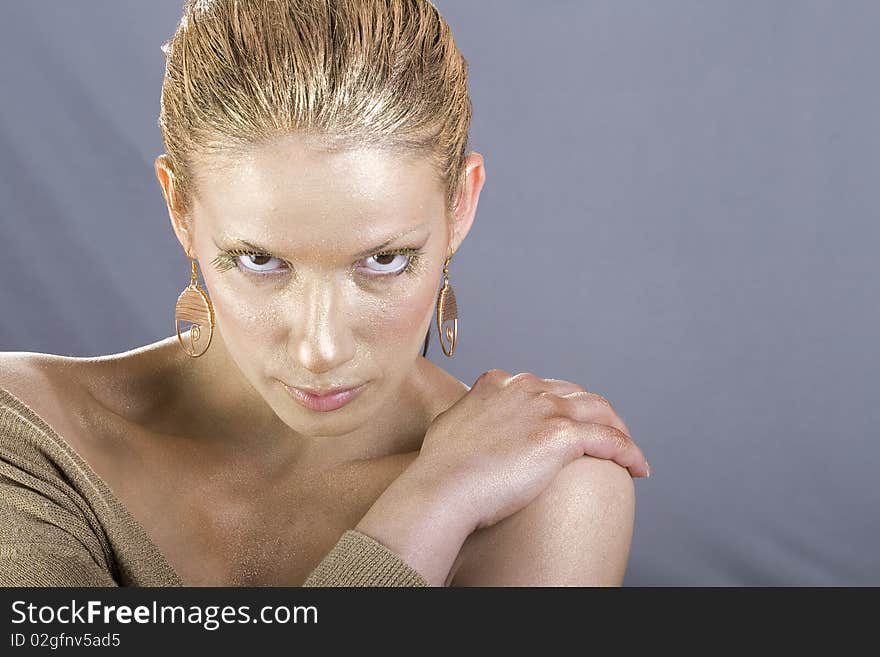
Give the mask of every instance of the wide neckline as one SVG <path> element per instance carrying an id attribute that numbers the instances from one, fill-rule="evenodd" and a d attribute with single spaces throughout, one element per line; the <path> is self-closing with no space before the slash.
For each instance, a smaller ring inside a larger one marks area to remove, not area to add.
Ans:
<path id="1" fill-rule="evenodd" d="M 164 572 L 160 573 L 162 580 L 170 580 L 170 582 L 161 586 L 187 586 L 158 546 L 143 526 L 119 499 L 106 482 L 72 446 L 40 415 L 26 403 L 7 389 L 0 386 L 0 402 L 11 407 L 62 448 L 93 484 L 116 516 L 124 526 L 133 530 L 134 540 L 146 546 L 152 558 Z"/>

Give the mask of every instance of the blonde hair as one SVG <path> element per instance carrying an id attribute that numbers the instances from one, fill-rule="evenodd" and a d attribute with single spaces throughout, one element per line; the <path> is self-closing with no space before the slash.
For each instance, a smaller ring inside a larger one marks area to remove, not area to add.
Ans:
<path id="1" fill-rule="evenodd" d="M 370 146 L 398 153 L 427 155 L 446 193 L 446 212 L 454 211 L 460 193 L 472 109 L 467 88 L 468 64 L 456 47 L 450 28 L 429 0 L 186 0 L 178 28 L 162 47 L 167 59 L 158 121 L 173 177 L 174 201 L 184 212 L 197 188 L 193 166 L 205 154 L 233 155 L 261 142 L 293 132 L 326 149 Z"/>

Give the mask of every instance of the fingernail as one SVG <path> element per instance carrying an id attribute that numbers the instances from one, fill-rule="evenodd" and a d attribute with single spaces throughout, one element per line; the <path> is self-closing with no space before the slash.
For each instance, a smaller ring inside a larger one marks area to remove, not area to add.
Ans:
<path id="1" fill-rule="evenodd" d="M 650 477 L 651 471 L 650 465 L 646 460 L 647 473 L 646 477 Z"/>

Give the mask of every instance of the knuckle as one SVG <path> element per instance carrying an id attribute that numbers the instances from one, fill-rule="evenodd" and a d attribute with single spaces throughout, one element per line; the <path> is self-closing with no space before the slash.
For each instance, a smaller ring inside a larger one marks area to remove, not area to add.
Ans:
<path id="1" fill-rule="evenodd" d="M 579 384 L 568 380 L 555 378 L 544 378 L 543 381 L 553 384 L 565 384 L 563 385 L 574 387 L 576 392 L 588 393 L 587 389 Z"/>
<path id="2" fill-rule="evenodd" d="M 563 398 L 569 399 L 581 402 L 590 402 L 592 398 L 590 397 L 590 393 L 580 390 L 576 390 L 578 391 L 574 391 L 560 395 L 559 396 Z"/>
<path id="3" fill-rule="evenodd" d="M 596 393 L 587 393 L 591 395 L 590 399 L 594 402 L 603 406 L 611 408 L 612 406 L 609 400 L 603 396 Z"/>
<path id="4" fill-rule="evenodd" d="M 608 440 L 610 440 L 618 451 L 622 451 L 628 448 L 631 442 L 629 438 L 621 431 L 613 427 L 606 427 L 606 433 Z"/>
<path id="5" fill-rule="evenodd" d="M 545 441 L 554 439 L 567 430 L 571 428 L 574 422 L 570 417 L 557 415 L 545 418 L 539 423 L 537 427 L 530 435 L 533 440 L 540 441 Z"/>
<path id="6" fill-rule="evenodd" d="M 534 384 L 539 381 L 538 377 L 534 374 L 530 372 L 520 372 L 508 378 L 507 385 L 514 385 L 522 387 L 530 387 Z"/>
<path id="7" fill-rule="evenodd" d="M 561 399 L 556 395 L 547 391 L 541 391 L 534 396 L 532 402 L 543 414 L 557 414 L 561 409 Z"/>
<path id="8" fill-rule="evenodd" d="M 492 368 L 485 371 L 475 380 L 475 385 L 491 383 L 497 382 L 503 379 L 506 375 L 503 370 L 496 368 Z"/>
<path id="9" fill-rule="evenodd" d="M 551 418 L 551 426 L 558 432 L 565 431 L 570 429 L 578 424 L 576 420 L 566 415 L 558 415 Z"/>

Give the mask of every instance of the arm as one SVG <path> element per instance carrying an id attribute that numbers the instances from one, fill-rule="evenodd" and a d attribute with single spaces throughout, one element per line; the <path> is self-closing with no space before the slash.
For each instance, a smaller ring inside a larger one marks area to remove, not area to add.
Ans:
<path id="1" fill-rule="evenodd" d="M 20 543 L 0 542 L 0 587 L 114 587 L 118 585 L 108 570 L 94 561 L 83 547 L 65 543 L 35 543 L 27 541 Z"/>
<path id="2" fill-rule="evenodd" d="M 128 581 L 120 570 L 107 538 L 100 529 L 87 501 L 71 486 L 70 475 L 59 463 L 69 463 L 70 453 L 58 454 L 54 448 L 61 442 L 48 439 L 41 418 L 0 385 L 0 581 L 0 586 L 117 586 Z M 345 532 L 333 548 L 307 577 L 304 586 L 424 586 L 430 583 L 420 572 L 424 562 L 419 555 L 432 553 L 426 548 L 442 541 L 430 534 L 420 534 L 414 542 L 408 525 L 397 522 L 404 516 L 418 519 L 430 504 L 426 498 L 423 502 L 412 489 L 397 483 L 389 488 L 376 506 L 366 517 L 370 522 Z M 171 572 L 156 575 L 148 585 L 171 585 Z M 0 353 L 0 384 L 7 370 Z M 421 509 L 413 508 L 414 503 L 423 505 Z M 411 565 L 404 557 L 412 557 Z"/>
<path id="3" fill-rule="evenodd" d="M 0 586 L 75 587 L 94 587 L 119 586 L 105 557 L 101 542 L 84 517 L 70 510 L 47 494 L 42 482 L 20 468 L 10 471 L 15 466 L 0 457 Z M 419 571 L 384 544 L 359 530 L 347 530 L 302 586 L 430 586 Z M 407 528 L 390 521 L 379 512 L 370 515 L 376 522 L 366 527 L 405 554 L 420 554 L 420 550 L 441 541 L 423 534 L 418 539 L 428 541 L 427 546 L 411 539 Z M 425 563 L 417 556 L 411 560 L 419 568 Z"/>
<path id="4" fill-rule="evenodd" d="M 303 584 L 304 587 L 411 587 L 429 586 L 427 580 L 414 568 L 396 553 L 370 536 L 355 529 L 345 531 L 337 543 L 309 575 Z"/>
<path id="5" fill-rule="evenodd" d="M 305 581 L 303 586 L 443 586 L 454 561 L 472 528 L 440 492 L 418 476 L 414 470 L 407 470 L 387 488 L 353 530 L 346 531 L 340 540 Z"/>
<path id="6" fill-rule="evenodd" d="M 44 480 L 39 469 L 33 469 L 25 462 L 12 457 L 4 458 L 4 451 L 0 446 L 0 586 L 79 587 L 119 586 L 113 573 L 105 547 L 98 535 L 63 490 Z M 347 531 L 304 582 L 303 586 L 429 586 L 432 582 L 421 575 L 420 568 L 431 576 L 430 560 L 424 559 L 444 551 L 433 549 L 447 543 L 452 533 L 439 527 L 417 530 L 430 504 L 406 486 L 404 481 L 388 488 L 356 529 Z M 448 548 L 449 559 L 444 576 L 463 541 L 463 535 L 457 545 Z"/>
<path id="7" fill-rule="evenodd" d="M 585 456 L 566 465 L 547 488 L 526 507 L 492 526 L 474 532 L 464 544 L 451 586 L 620 586 L 625 575 L 634 523 L 635 497 L 633 480 L 627 470 L 611 461 Z"/>
<path id="8" fill-rule="evenodd" d="M 1 473 L 9 465 L 0 459 L 0 586 L 79 587 L 118 586 L 105 559 L 100 541 L 84 520 L 51 501 L 35 490 L 21 485 Z"/>
<path id="9" fill-rule="evenodd" d="M 105 536 L 95 524 L 94 514 L 87 514 L 88 503 L 71 486 L 62 469 L 43 452 L 52 442 L 42 443 L 40 434 L 20 408 L 10 406 L 7 413 L 0 406 L 0 586 L 119 586 L 116 559 Z M 442 541 L 432 533 L 422 533 L 415 537 L 409 530 L 414 525 L 398 522 L 403 516 L 418 520 L 430 505 L 427 499 L 423 501 L 409 488 L 399 483 L 387 489 L 378 506 L 367 515 L 369 523 L 347 531 L 306 580 L 303 586 L 424 586 L 430 584 L 418 570 L 425 564 L 420 554 L 433 554 L 426 547 Z M 157 578 L 156 585 L 169 585 Z M 411 565 L 404 557 L 412 557 Z"/>

